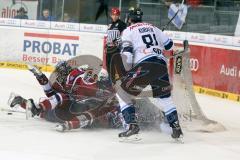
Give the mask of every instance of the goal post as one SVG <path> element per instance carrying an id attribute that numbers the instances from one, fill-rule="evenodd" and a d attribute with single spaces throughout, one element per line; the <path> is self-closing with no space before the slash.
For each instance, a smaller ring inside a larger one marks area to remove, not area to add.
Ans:
<path id="1" fill-rule="evenodd" d="M 172 53 L 169 60 L 169 71 L 174 73 L 170 73 L 170 75 L 172 75 L 171 79 L 173 87 L 172 94 L 175 105 L 176 104 L 177 108 L 180 118 L 181 121 L 184 126 L 185 127 L 190 130 L 195 130 L 207 132 L 223 131 L 225 128 L 223 125 L 218 122 L 209 119 L 205 114 L 201 108 L 196 98 L 195 93 L 193 88 L 193 84 L 192 73 L 190 67 L 190 53 L 191 53 L 189 45 L 187 40 L 183 41 L 183 51 L 178 51 L 178 53 Z"/>

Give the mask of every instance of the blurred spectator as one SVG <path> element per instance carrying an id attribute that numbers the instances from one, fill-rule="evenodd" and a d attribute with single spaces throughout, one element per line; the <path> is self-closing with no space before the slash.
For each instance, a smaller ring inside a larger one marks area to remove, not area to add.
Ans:
<path id="1" fill-rule="evenodd" d="M 202 1 L 201 4 L 208 6 L 213 6 L 215 1 L 216 0 L 200 0 Z"/>
<path id="2" fill-rule="evenodd" d="M 100 5 L 96 14 L 95 21 L 97 21 L 101 14 L 105 11 L 105 13 L 108 21 L 108 0 L 99 0 L 100 4 Z"/>
<path id="3" fill-rule="evenodd" d="M 27 12 L 23 7 L 20 7 L 18 11 L 17 9 L 17 15 L 13 18 L 18 19 L 28 19 Z"/>
<path id="4" fill-rule="evenodd" d="M 234 0 L 216 0 L 216 3 L 217 7 L 233 7 L 234 5 Z"/>
<path id="5" fill-rule="evenodd" d="M 195 7 L 201 4 L 202 0 L 188 0 L 186 1 L 188 5 L 192 6 L 196 6 Z"/>
<path id="6" fill-rule="evenodd" d="M 182 3 L 182 0 L 166 0 L 164 1 L 165 5 L 169 7 L 171 4 Z M 186 3 L 186 0 L 184 0 L 184 3 Z"/>
<path id="7" fill-rule="evenodd" d="M 42 15 L 39 19 L 39 20 L 46 21 L 56 21 L 56 18 L 50 15 L 49 9 L 44 9 L 42 13 Z"/>
<path id="8" fill-rule="evenodd" d="M 74 18 L 70 17 L 69 13 L 64 13 L 63 18 L 63 22 L 69 22 L 76 23 L 77 22 Z"/>
<path id="9" fill-rule="evenodd" d="M 184 3 L 191 6 L 205 5 L 209 6 L 213 6 L 215 1 L 216 0 L 185 0 Z M 182 3 L 182 0 L 165 0 L 165 4 L 168 6 L 169 6 L 173 3 Z"/>

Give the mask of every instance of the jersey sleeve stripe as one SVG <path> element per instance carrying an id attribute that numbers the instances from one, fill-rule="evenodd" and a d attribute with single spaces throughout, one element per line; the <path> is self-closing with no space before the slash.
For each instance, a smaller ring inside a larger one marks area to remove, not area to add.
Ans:
<path id="1" fill-rule="evenodd" d="M 173 46 L 173 41 L 171 40 L 165 45 L 164 46 L 165 50 L 170 50 Z"/>
<path id="2" fill-rule="evenodd" d="M 172 40 L 168 39 L 167 41 L 163 43 L 164 46 L 168 45 L 168 43 Z"/>

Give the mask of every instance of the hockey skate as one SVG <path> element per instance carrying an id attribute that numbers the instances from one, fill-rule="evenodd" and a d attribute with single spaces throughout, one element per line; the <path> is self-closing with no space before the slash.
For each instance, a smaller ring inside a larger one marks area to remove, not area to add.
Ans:
<path id="1" fill-rule="evenodd" d="M 33 76 L 39 77 L 43 74 L 38 68 L 30 64 L 27 65 L 29 70 L 30 71 L 35 75 Z"/>
<path id="2" fill-rule="evenodd" d="M 20 106 L 20 107 L 25 109 L 26 119 L 28 119 L 30 117 L 34 117 L 35 115 L 39 115 L 41 112 L 42 111 L 40 107 L 38 109 L 37 107 L 34 103 L 33 99 L 30 99 L 28 100 L 22 97 L 21 96 L 14 93 L 11 93 L 9 98 L 8 100 L 8 104 L 11 108 L 15 108 L 15 109 Z"/>
<path id="3" fill-rule="evenodd" d="M 182 130 L 178 121 L 175 122 L 170 125 L 172 128 L 172 132 L 171 136 L 176 142 L 180 143 L 184 143 L 183 140 L 183 134 Z"/>
<path id="4" fill-rule="evenodd" d="M 12 108 L 16 107 L 17 105 L 21 105 L 27 102 L 27 100 L 20 96 L 14 93 L 11 93 L 8 100 L 8 105 Z"/>
<path id="5" fill-rule="evenodd" d="M 120 142 L 130 142 L 137 141 L 141 140 L 141 139 L 138 134 L 140 130 L 139 126 L 136 124 L 130 124 L 128 129 L 126 131 L 119 133 Z"/>

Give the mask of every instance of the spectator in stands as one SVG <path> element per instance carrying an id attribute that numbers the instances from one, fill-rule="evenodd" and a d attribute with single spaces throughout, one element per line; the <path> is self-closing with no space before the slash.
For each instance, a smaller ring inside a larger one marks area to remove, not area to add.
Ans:
<path id="1" fill-rule="evenodd" d="M 185 0 L 184 3 L 185 4 L 192 6 L 195 6 L 193 7 L 200 5 L 201 4 L 203 0 Z M 174 4 L 177 3 L 182 3 L 182 0 L 165 0 L 165 5 L 170 6 L 173 2 Z"/>
<path id="2" fill-rule="evenodd" d="M 20 7 L 18 11 L 17 9 L 17 15 L 13 18 L 18 19 L 28 19 L 27 12 L 23 7 Z"/>
<path id="3" fill-rule="evenodd" d="M 234 0 L 216 0 L 216 5 L 217 7 L 221 7 L 221 9 L 227 9 L 229 7 L 234 7 Z"/>
<path id="4" fill-rule="evenodd" d="M 196 7 L 197 6 L 201 4 L 202 0 L 188 0 L 186 1 L 188 5 Z"/>
<path id="5" fill-rule="evenodd" d="M 42 13 L 42 15 L 39 20 L 46 21 L 56 21 L 56 18 L 50 15 L 50 13 L 49 9 L 44 9 Z"/>
<path id="6" fill-rule="evenodd" d="M 171 4 L 182 3 L 182 0 L 165 0 L 164 2 L 167 7 L 169 7 Z M 184 1 L 186 4 L 186 0 Z"/>
<path id="7" fill-rule="evenodd" d="M 216 0 L 200 0 L 203 2 L 200 4 L 204 5 L 209 6 L 214 6 L 214 1 Z"/>
<path id="8" fill-rule="evenodd" d="M 191 6 L 205 5 L 209 6 L 213 6 L 215 1 L 215 0 L 189 0 L 185 0 L 184 3 Z M 169 6 L 173 3 L 180 3 L 183 1 L 181 0 L 165 0 L 164 3 L 165 1 L 165 5 Z M 228 2 L 230 1 L 234 1 L 232 0 L 228 0 Z M 220 0 L 216 0 L 217 1 L 222 1 Z M 222 0 L 223 1 L 225 0 Z"/>
<path id="9" fill-rule="evenodd" d="M 63 22 L 67 22 L 76 23 L 77 21 L 69 15 L 70 14 L 65 12 L 63 16 Z"/>
<path id="10" fill-rule="evenodd" d="M 108 0 L 99 0 L 100 4 L 100 5 L 96 14 L 95 21 L 96 22 L 101 15 L 103 12 L 104 14 L 104 10 L 107 18 L 107 22 L 108 20 Z"/>

